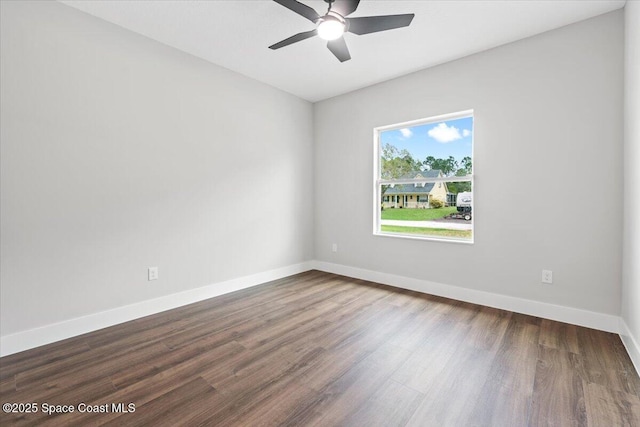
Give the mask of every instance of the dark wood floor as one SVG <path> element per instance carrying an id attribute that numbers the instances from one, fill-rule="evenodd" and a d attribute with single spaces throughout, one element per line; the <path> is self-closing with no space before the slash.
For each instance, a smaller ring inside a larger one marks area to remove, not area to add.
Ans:
<path id="1" fill-rule="evenodd" d="M 2 403 L 39 403 L 38 414 L 1 414 L 1 425 L 118 425 L 339 426 L 640 426 L 640 381 L 617 335 L 313 271 L 156 315 L 0 359 L 0 391 Z M 43 405 L 74 405 L 75 413 L 43 415 Z M 80 404 L 102 405 L 110 412 L 98 413 L 79 412 Z M 115 412 L 111 404 L 135 404 L 135 412 Z"/>

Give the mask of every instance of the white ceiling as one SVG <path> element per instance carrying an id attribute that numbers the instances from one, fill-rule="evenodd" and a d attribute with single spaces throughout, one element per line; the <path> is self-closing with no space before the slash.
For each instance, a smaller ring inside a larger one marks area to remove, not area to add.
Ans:
<path id="1" fill-rule="evenodd" d="M 625 0 L 464 0 L 417 0 L 411 1 L 389 0 L 362 0 L 358 10 L 349 17 L 392 14 L 416 13 L 410 27 L 360 36 L 350 34 L 344 35 L 353 59 L 342 64 L 326 49 L 326 42 L 316 37 L 274 51 L 267 47 L 296 33 L 313 29 L 313 23 L 270 0 L 217 0 L 213 1 L 173 0 L 60 0 L 61 2 L 173 47 L 268 84 L 313 102 L 335 96 L 409 73 L 582 20 L 623 7 Z M 302 0 L 322 15 L 328 6 L 321 0 Z"/>

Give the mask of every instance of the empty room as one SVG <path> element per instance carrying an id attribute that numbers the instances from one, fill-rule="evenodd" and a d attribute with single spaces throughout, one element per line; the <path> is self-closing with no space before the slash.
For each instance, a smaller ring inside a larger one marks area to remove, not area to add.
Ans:
<path id="1" fill-rule="evenodd" d="M 640 426 L 640 0 L 419 0 L 0 0 L 0 401 L 0 425 L 263 426 Z"/>

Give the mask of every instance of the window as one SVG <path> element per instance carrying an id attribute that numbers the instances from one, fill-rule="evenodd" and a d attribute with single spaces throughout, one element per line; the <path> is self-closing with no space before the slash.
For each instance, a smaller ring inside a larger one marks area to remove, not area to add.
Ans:
<path id="1" fill-rule="evenodd" d="M 434 240 L 473 242 L 474 225 L 473 196 L 473 110 L 381 127 L 374 129 L 374 234 L 379 235 Z"/>

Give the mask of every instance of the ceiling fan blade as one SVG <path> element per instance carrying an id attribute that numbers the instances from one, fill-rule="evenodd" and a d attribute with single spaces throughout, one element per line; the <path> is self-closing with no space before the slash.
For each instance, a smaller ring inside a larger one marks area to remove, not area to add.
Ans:
<path id="1" fill-rule="evenodd" d="M 396 15 L 374 16 L 365 17 L 347 18 L 348 24 L 348 32 L 360 35 L 389 30 L 409 26 L 415 15 L 413 14 L 404 14 L 402 15 Z"/>
<path id="2" fill-rule="evenodd" d="M 337 57 L 340 62 L 344 62 L 351 59 L 351 57 L 347 46 L 343 36 L 339 38 L 328 42 L 327 46 L 330 51 Z"/>
<path id="3" fill-rule="evenodd" d="M 337 0 L 332 3 L 331 10 L 336 12 L 340 14 L 340 15 L 344 17 L 354 12 L 357 8 L 361 0 Z"/>
<path id="4" fill-rule="evenodd" d="M 314 9 L 295 0 L 272 0 L 285 7 L 315 23 L 320 17 L 320 16 Z"/>
<path id="5" fill-rule="evenodd" d="M 306 39 L 317 35 L 317 29 L 315 29 L 310 31 L 299 33 L 295 35 L 281 41 L 273 45 L 269 46 L 270 49 L 275 50 L 289 45 Z"/>

